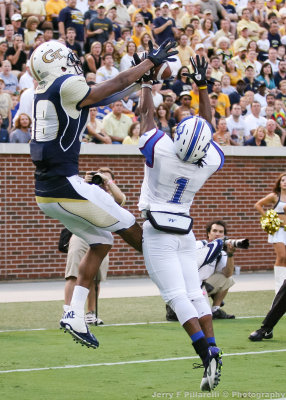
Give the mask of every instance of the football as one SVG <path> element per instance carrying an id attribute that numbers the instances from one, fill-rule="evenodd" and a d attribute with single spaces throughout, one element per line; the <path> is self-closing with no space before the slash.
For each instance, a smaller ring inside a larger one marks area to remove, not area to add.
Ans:
<path id="1" fill-rule="evenodd" d="M 171 77 L 172 75 L 172 71 L 168 62 L 164 62 L 164 63 L 152 69 L 153 77 L 154 80 L 158 80 L 158 81 L 167 79 Z"/>

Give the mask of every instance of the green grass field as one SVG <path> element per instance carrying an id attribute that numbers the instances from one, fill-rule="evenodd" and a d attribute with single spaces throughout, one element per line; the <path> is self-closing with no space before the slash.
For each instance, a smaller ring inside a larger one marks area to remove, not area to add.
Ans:
<path id="1" fill-rule="evenodd" d="M 0 305 L 0 339 L 1 347 L 0 360 L 0 395 L 3 400 L 67 399 L 72 400 L 106 399 L 131 399 L 175 398 L 180 399 L 201 397 L 232 398 L 286 398 L 285 369 L 286 347 L 286 320 L 284 316 L 275 329 L 273 339 L 257 343 L 250 342 L 247 338 L 250 332 L 259 327 L 262 318 L 252 317 L 266 314 L 273 297 L 273 292 L 253 292 L 249 293 L 230 293 L 227 298 L 226 310 L 244 318 L 214 322 L 217 341 L 224 351 L 222 376 L 220 384 L 213 393 L 201 393 L 199 387 L 203 369 L 193 369 L 193 362 L 198 362 L 190 340 L 178 323 L 163 323 L 165 316 L 164 304 L 160 297 L 113 299 L 100 299 L 100 315 L 107 325 L 91 329 L 100 341 L 100 347 L 96 350 L 86 348 L 74 343 L 70 335 L 64 333 L 57 328 L 62 309 L 61 302 L 8 303 Z M 126 325 L 140 322 L 144 324 Z M 43 331 L 33 329 L 43 328 Z"/>

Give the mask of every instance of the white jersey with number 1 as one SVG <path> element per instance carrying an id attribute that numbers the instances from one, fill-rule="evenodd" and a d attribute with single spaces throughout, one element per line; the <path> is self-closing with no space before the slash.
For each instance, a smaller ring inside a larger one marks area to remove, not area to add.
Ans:
<path id="1" fill-rule="evenodd" d="M 146 157 L 144 180 L 142 185 L 139 206 L 139 210 L 164 211 L 188 214 L 195 195 L 209 177 L 223 166 L 224 160 L 224 156 L 222 150 L 216 143 L 212 142 L 203 160 L 202 167 L 198 165 L 180 160 L 176 154 L 174 145 L 172 140 L 163 132 L 154 128 L 141 136 L 139 142 L 139 146 L 141 153 Z"/>

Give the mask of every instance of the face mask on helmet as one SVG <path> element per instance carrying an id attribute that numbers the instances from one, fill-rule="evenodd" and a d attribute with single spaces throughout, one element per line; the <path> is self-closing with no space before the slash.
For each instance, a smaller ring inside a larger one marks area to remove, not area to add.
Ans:
<path id="1" fill-rule="evenodd" d="M 67 58 L 67 66 L 70 67 L 74 67 L 75 71 L 78 74 L 76 75 L 81 75 L 83 72 L 82 64 L 80 60 L 76 54 L 71 51 L 70 52 Z"/>
<path id="2" fill-rule="evenodd" d="M 207 122 L 203 118 L 194 116 L 195 117 L 188 117 L 184 119 L 177 125 L 175 134 L 174 143 L 177 155 L 182 161 L 194 163 L 198 161 L 204 157 L 209 147 L 212 136 L 211 130 Z"/>
<path id="3" fill-rule="evenodd" d="M 54 80 L 59 77 L 67 74 L 78 75 L 82 74 L 82 66 L 81 62 L 77 56 L 69 49 L 63 44 L 57 41 L 53 40 L 42 44 L 35 50 L 31 56 L 30 61 L 30 66 L 31 72 L 33 76 L 37 81 L 42 82 Z"/>

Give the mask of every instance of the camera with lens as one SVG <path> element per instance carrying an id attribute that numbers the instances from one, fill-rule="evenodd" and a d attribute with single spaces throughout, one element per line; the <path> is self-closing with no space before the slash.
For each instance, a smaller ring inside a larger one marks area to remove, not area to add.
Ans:
<path id="1" fill-rule="evenodd" d="M 94 173 L 94 174 L 90 183 L 91 184 L 99 185 L 103 184 L 103 180 L 101 176 L 98 174 Z"/>
<path id="2" fill-rule="evenodd" d="M 249 248 L 249 240 L 247 239 L 229 239 L 225 237 L 224 240 L 223 250 L 226 251 L 227 251 L 227 244 L 229 244 L 229 242 L 232 246 L 236 248 L 247 249 Z"/>

